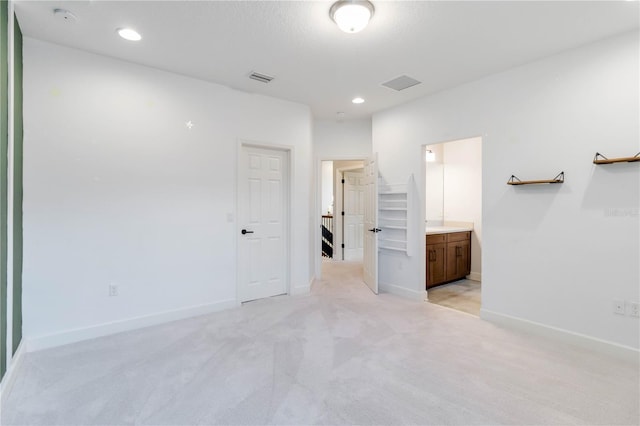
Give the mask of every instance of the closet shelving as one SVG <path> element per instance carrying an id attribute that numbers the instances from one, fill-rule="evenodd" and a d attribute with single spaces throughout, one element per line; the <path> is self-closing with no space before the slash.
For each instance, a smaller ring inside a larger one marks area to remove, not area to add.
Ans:
<path id="1" fill-rule="evenodd" d="M 610 164 L 626 162 L 636 162 L 640 161 L 640 151 L 635 156 L 629 157 L 612 158 L 610 159 L 596 151 L 593 161 L 594 164 Z"/>
<path id="2" fill-rule="evenodd" d="M 542 180 L 531 180 L 523 181 L 514 175 L 511 176 L 507 183 L 509 185 L 520 185 L 543 184 L 555 184 L 564 182 L 564 172 L 561 172 L 552 179 Z"/>
<path id="3" fill-rule="evenodd" d="M 412 206 L 412 199 L 410 190 L 413 179 L 412 174 L 406 184 L 385 184 L 379 186 L 378 199 L 378 227 L 382 230 L 378 235 L 378 249 L 398 252 L 402 252 L 409 256 L 411 255 L 410 250 L 409 238 L 410 234 L 410 223 L 409 216 Z"/>

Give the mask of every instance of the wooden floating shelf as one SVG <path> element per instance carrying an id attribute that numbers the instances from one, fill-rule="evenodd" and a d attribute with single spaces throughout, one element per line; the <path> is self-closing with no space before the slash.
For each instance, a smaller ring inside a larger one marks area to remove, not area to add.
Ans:
<path id="1" fill-rule="evenodd" d="M 636 156 L 630 157 L 612 158 L 610 159 L 601 154 L 597 152 L 595 155 L 593 162 L 595 164 L 609 164 L 627 162 L 636 162 L 640 161 L 640 152 L 635 155 Z"/>
<path id="2" fill-rule="evenodd" d="M 555 184 L 564 182 L 564 172 L 562 172 L 552 179 L 544 180 L 535 180 L 523 181 L 518 178 L 513 174 L 507 183 L 509 185 L 520 185 L 543 184 Z"/>

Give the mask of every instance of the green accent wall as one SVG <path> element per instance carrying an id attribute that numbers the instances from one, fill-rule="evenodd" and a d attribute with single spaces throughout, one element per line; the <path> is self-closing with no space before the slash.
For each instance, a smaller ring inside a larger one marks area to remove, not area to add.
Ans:
<path id="1" fill-rule="evenodd" d="M 6 368 L 7 319 L 7 277 L 6 273 L 7 267 L 7 194 L 8 164 L 7 156 L 8 152 L 8 41 L 8 1 L 0 0 L 0 272 L 0 380 L 4 375 Z"/>
<path id="2" fill-rule="evenodd" d="M 13 310 L 12 353 L 15 353 L 22 338 L 22 277 L 23 255 L 23 138 L 23 81 L 22 34 L 17 20 L 14 15 L 14 103 L 13 107 L 14 125 L 14 138 L 13 142 L 14 162 L 14 173 L 13 226 Z"/>

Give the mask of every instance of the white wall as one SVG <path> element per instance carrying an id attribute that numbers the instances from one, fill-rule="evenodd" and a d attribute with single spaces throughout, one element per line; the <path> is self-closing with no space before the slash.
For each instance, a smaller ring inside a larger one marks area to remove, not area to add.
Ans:
<path id="1" fill-rule="evenodd" d="M 334 179 L 333 174 L 333 170 L 334 170 L 332 161 L 323 161 L 321 167 L 321 194 L 321 214 L 333 213 L 334 206 L 333 202 L 334 194 L 334 190 L 333 183 Z"/>
<path id="2" fill-rule="evenodd" d="M 342 122 L 338 122 L 334 120 L 315 120 L 313 128 L 313 138 L 314 154 L 317 158 L 330 159 L 365 158 L 371 154 L 371 119 L 361 119 L 357 120 L 347 120 Z"/>
<path id="3" fill-rule="evenodd" d="M 376 114 L 373 118 L 373 149 L 380 153 L 379 161 L 381 176 L 387 181 L 404 181 L 410 172 L 421 177 L 422 145 L 482 135 L 483 179 L 483 315 L 494 313 L 530 321 L 634 348 L 639 348 L 639 318 L 612 314 L 612 299 L 639 300 L 639 225 L 640 169 L 637 162 L 597 167 L 591 161 L 597 150 L 611 157 L 633 155 L 640 150 L 639 109 L 639 33 L 633 32 L 567 52 Z M 395 285 L 418 297 L 424 287 L 424 244 L 419 244 L 417 257 L 393 259 L 381 256 L 380 267 L 394 272 Z M 522 180 L 551 178 L 561 171 L 566 171 L 566 183 L 559 185 L 514 187 L 506 185 L 508 177 L 516 173 Z"/>
<path id="4" fill-rule="evenodd" d="M 310 273 L 309 264 L 312 174 L 311 115 L 307 106 L 257 95 L 31 39 L 25 37 L 24 62 L 25 139 L 24 186 L 24 336 L 34 338 L 149 315 L 195 307 L 200 311 L 236 303 L 236 242 L 240 224 L 235 224 L 237 155 L 240 140 L 251 140 L 293 147 L 292 240 L 292 292 L 308 291 Z M 108 297 L 109 282 L 118 284 L 120 296 Z M 184 124 L 193 121 L 192 130 Z"/>
<path id="5" fill-rule="evenodd" d="M 442 144 L 444 153 L 444 222 L 473 222 L 474 226 L 471 242 L 471 275 L 473 279 L 479 280 L 481 275 L 481 262 L 482 254 L 481 250 L 482 234 L 482 142 L 481 138 L 471 138 Z"/>
<path id="6" fill-rule="evenodd" d="M 435 155 L 435 161 L 425 163 L 425 213 L 426 224 L 437 226 L 443 224 L 444 216 L 444 144 L 430 145 L 425 147 L 425 152 L 430 149 Z"/>

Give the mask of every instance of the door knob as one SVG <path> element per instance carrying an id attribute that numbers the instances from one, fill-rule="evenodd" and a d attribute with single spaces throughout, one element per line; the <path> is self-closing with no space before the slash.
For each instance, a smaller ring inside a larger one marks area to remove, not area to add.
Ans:
<path id="1" fill-rule="evenodd" d="M 242 235 L 249 234 L 255 233 L 252 231 L 247 231 L 246 229 L 242 229 L 241 231 Z"/>
<path id="2" fill-rule="evenodd" d="M 374 229 L 369 229 L 370 232 L 375 232 L 373 233 L 381 232 L 381 229 L 379 228 L 372 228 Z"/>

